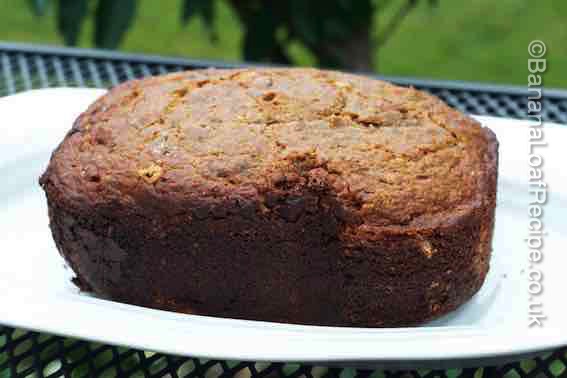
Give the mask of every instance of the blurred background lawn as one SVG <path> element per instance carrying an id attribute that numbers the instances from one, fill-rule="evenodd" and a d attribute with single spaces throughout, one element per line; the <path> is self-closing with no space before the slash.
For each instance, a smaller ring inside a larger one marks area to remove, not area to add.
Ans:
<path id="1" fill-rule="evenodd" d="M 567 1 L 486 0 L 453 1 L 441 0 L 435 10 L 422 3 L 410 13 L 393 36 L 381 49 L 374 52 L 376 70 L 379 74 L 455 80 L 480 81 L 506 84 L 527 85 L 527 46 L 531 40 L 542 39 L 548 46 L 548 69 L 544 77 L 546 87 L 567 88 Z M 242 60 L 241 51 L 242 27 L 230 7 L 222 2 L 217 3 L 217 16 L 214 21 L 219 39 L 213 44 L 201 20 L 195 17 L 185 26 L 181 25 L 179 12 L 181 0 L 140 0 L 136 19 L 120 47 L 122 51 L 233 61 Z M 0 16 L 0 40 L 5 41 L 62 45 L 63 41 L 56 31 L 55 17 L 49 14 L 41 18 L 34 15 L 24 0 L 2 0 Z M 293 44 L 288 52 L 299 65 L 315 65 L 315 60 L 308 50 Z M 85 24 L 78 45 L 82 47 L 92 47 L 93 22 L 90 17 Z M 375 35 L 380 32 L 381 20 L 388 17 L 393 8 L 375 15 Z"/>

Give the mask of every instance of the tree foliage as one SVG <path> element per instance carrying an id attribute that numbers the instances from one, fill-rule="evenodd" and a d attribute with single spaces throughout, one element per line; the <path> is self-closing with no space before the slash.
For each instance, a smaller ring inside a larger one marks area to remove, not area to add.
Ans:
<path id="1" fill-rule="evenodd" d="M 289 44 L 296 41 L 312 52 L 321 66 L 330 67 L 340 67 L 361 70 L 370 70 L 373 66 L 374 50 L 385 43 L 410 11 L 418 4 L 419 0 L 331 0 L 327 1 L 291 0 L 181 0 L 180 23 L 185 24 L 197 17 L 201 19 L 209 32 L 212 41 L 216 40 L 218 32 L 215 27 L 215 13 L 217 2 L 224 1 L 230 4 L 243 26 L 242 52 L 245 60 L 263 62 L 292 63 L 288 51 Z M 85 19 L 92 14 L 95 26 L 94 43 L 96 47 L 113 49 L 118 47 L 135 18 L 138 0 L 27 0 L 31 7 L 38 16 L 44 15 L 51 2 L 55 3 L 58 30 L 67 45 L 76 45 Z M 375 14 L 385 7 L 393 5 L 389 3 L 396 3 L 399 8 L 383 28 L 383 33 L 377 37 L 372 35 L 375 18 Z M 438 0 L 423 0 L 434 6 Z"/>

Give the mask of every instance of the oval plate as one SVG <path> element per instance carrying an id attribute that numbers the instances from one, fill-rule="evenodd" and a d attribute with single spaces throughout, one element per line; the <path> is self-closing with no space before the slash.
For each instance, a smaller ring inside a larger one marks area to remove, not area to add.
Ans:
<path id="1" fill-rule="evenodd" d="M 500 142 L 499 189 L 493 254 L 490 273 L 482 289 L 473 299 L 452 314 L 420 327 L 389 329 L 349 328 L 308 326 L 196 316 L 156 310 L 104 300 L 80 292 L 70 281 L 72 274 L 57 252 L 49 230 L 45 198 L 37 182 L 55 148 L 82 110 L 102 94 L 104 90 L 59 88 L 31 91 L 0 99 L 0 110 L 3 125 L 0 151 L 0 323 L 34 330 L 167 353 L 219 359 L 265 361 L 289 361 L 365 367 L 388 367 L 392 368 L 464 366 L 515 359 L 567 344 L 567 298 L 565 294 L 567 279 L 567 223 L 564 219 L 567 208 L 567 178 L 564 167 L 567 127 L 547 123 L 544 129 L 547 146 L 537 150 L 544 158 L 545 179 L 549 190 L 542 220 L 547 232 L 543 249 L 544 261 L 531 266 L 543 273 L 542 294 L 530 296 L 528 291 L 530 264 L 527 245 L 529 196 L 528 189 L 528 124 L 524 121 L 484 117 L 476 117 L 485 125 L 495 131 Z M 529 303 L 542 302 L 543 327 L 529 327 Z"/>

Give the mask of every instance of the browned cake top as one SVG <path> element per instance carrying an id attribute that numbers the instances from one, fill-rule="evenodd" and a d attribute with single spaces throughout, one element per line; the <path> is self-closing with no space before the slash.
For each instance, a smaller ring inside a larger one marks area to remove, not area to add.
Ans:
<path id="1" fill-rule="evenodd" d="M 311 190 L 328 190 L 369 225 L 417 225 L 441 214 L 478 205 L 478 193 L 484 191 L 488 163 L 495 164 L 490 154 L 493 136 L 471 119 L 450 108 L 437 98 L 414 89 L 403 88 L 380 81 L 343 73 L 310 69 L 242 69 L 191 71 L 129 82 L 113 89 L 95 103 L 80 117 L 54 157 L 47 175 L 68 193 L 78 207 L 90 202 L 92 206 L 119 202 L 133 207 L 158 202 L 181 208 L 193 204 L 196 198 L 264 200 L 270 188 L 286 189 L 301 181 Z"/>

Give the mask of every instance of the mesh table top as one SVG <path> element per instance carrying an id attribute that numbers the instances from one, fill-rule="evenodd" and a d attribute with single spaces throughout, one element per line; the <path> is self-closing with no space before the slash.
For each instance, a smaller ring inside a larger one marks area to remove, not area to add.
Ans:
<path id="1" fill-rule="evenodd" d="M 23 330 L 0 325 L 0 377 L 90 377 L 94 376 L 175 377 L 225 376 L 258 377 L 286 376 L 293 377 L 368 377 L 491 377 L 495 376 L 518 377 L 567 377 L 567 347 L 544 354 L 540 357 L 491 367 L 443 370 L 389 371 L 371 371 L 293 364 L 226 361 L 181 357 L 106 345 Z M 85 87 L 108 87 L 130 79 L 182 70 L 209 67 L 233 67 L 241 65 L 224 63 L 105 52 L 94 50 L 74 49 L 0 43 L 0 97 L 30 89 L 62 86 Z M 393 77 L 384 78 L 400 85 L 410 85 L 438 96 L 451 105 L 467 113 L 516 118 L 526 118 L 527 88 L 487 85 L 458 82 L 421 80 Z M 567 123 L 567 90 L 544 90 L 542 119 L 546 121 Z"/>

